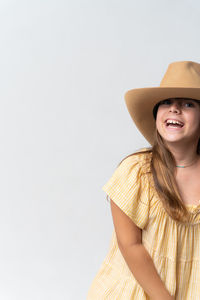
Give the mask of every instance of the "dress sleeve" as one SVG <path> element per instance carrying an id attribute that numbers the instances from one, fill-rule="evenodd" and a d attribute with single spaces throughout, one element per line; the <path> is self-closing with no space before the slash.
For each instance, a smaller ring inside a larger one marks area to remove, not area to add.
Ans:
<path id="1" fill-rule="evenodd" d="M 148 222 L 149 216 L 150 191 L 150 187 L 147 175 L 142 169 L 142 165 L 138 155 L 135 155 L 127 157 L 121 163 L 116 169 L 111 177 L 108 181 L 102 188 L 106 193 L 125 214 L 131 218 L 131 219 L 139 228 L 144 229 L 144 228 Z"/>

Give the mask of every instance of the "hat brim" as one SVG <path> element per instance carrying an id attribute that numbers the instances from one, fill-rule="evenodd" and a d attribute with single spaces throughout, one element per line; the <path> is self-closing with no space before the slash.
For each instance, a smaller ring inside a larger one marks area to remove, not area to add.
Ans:
<path id="1" fill-rule="evenodd" d="M 125 101 L 129 112 L 134 122 L 139 130 L 149 143 L 152 145 L 153 143 L 155 127 L 155 120 L 153 116 L 153 108 L 159 101 L 170 98 L 190 98 L 195 99 L 200 101 L 200 88 L 168 87 L 153 87 L 149 88 L 144 88 L 132 89 L 125 93 Z"/>

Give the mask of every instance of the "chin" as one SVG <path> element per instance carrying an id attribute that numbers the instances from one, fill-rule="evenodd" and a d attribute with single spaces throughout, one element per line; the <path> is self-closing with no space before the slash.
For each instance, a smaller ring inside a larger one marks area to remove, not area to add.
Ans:
<path id="1" fill-rule="evenodd" d="M 165 139 L 163 140 L 167 143 L 176 143 L 180 142 L 180 143 L 184 141 L 181 139 Z"/>
<path id="2" fill-rule="evenodd" d="M 161 135 L 164 141 L 171 143 L 181 142 L 184 141 L 183 137 L 171 136 Z"/>

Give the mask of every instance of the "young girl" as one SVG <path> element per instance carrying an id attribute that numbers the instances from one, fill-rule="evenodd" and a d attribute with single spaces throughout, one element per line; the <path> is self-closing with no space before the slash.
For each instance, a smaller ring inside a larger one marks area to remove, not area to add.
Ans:
<path id="1" fill-rule="evenodd" d="M 124 158 L 118 166 L 110 179 L 103 188 L 110 200 L 114 229 L 109 251 L 89 290 L 87 300 L 101 300 L 105 299 L 118 300 L 146 299 L 159 300 L 193 300 L 200 299 L 200 154 L 200 64 L 189 61 L 183 61 L 170 64 L 159 87 L 129 90 L 126 94 L 125 99 L 129 112 L 137 127 L 153 147 L 145 148 Z"/>

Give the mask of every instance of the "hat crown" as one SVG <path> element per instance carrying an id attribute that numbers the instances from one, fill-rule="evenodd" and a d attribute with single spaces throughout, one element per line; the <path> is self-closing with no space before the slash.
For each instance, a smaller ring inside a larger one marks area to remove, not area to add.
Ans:
<path id="1" fill-rule="evenodd" d="M 200 64 L 190 61 L 182 61 L 180 62 L 175 62 L 170 64 L 160 84 L 160 87 L 171 87 L 200 88 Z"/>

